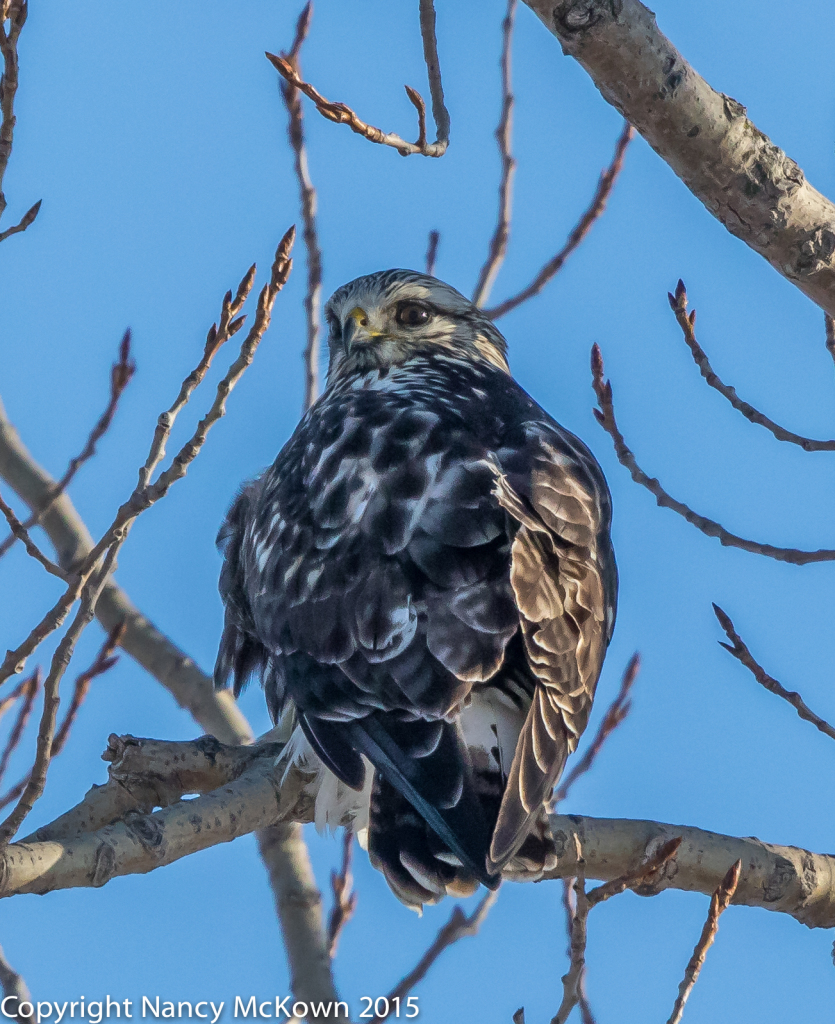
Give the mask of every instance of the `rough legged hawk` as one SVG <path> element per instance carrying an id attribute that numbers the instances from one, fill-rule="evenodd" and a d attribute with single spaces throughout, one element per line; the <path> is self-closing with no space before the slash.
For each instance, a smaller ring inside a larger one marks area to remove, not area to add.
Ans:
<path id="1" fill-rule="evenodd" d="M 500 873 L 535 872 L 550 858 L 542 808 L 585 727 L 615 618 L 617 575 L 610 539 L 610 496 L 600 468 L 586 446 L 546 414 L 509 375 L 504 338 L 484 314 L 452 287 L 415 271 L 393 270 L 360 278 L 340 288 L 327 303 L 330 357 L 327 387 L 270 467 L 234 503 L 219 537 L 226 556 L 219 585 L 227 613 L 214 677 L 220 687 L 232 679 L 236 696 L 251 675 L 261 676 L 271 716 L 287 728 L 286 755 L 314 774 L 317 824 L 352 824 L 396 895 L 411 907 L 475 889 L 479 882 L 496 887 Z"/>

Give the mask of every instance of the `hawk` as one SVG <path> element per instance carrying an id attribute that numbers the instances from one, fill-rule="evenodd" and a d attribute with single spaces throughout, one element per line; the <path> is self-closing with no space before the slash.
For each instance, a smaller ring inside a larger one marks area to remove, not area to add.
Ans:
<path id="1" fill-rule="evenodd" d="M 395 894 L 412 908 L 485 885 L 496 888 L 501 872 L 541 870 L 549 853 L 543 807 L 586 725 L 616 612 L 617 574 L 610 538 L 610 495 L 601 469 L 586 446 L 543 411 L 509 374 L 505 340 L 488 317 L 454 288 L 419 272 L 392 270 L 358 278 L 340 288 L 328 301 L 329 365 L 326 390 L 303 418 L 272 466 L 239 493 L 218 538 L 225 557 L 220 582 L 226 618 L 214 675 L 218 687 L 233 682 L 236 697 L 251 676 L 260 676 L 271 716 L 291 739 L 282 755 L 311 773 L 317 826 L 352 825 Z"/>

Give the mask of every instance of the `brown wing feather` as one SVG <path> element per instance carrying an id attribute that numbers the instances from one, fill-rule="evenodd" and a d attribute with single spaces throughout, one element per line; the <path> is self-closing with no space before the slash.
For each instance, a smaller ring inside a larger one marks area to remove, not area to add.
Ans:
<path id="1" fill-rule="evenodd" d="M 566 757 L 573 751 L 587 723 L 608 640 L 606 594 L 596 546 L 602 516 L 595 494 L 587 490 L 556 453 L 545 448 L 534 462 L 530 500 L 517 494 L 503 475 L 497 478 L 495 492 L 501 505 L 520 524 L 512 545 L 511 582 L 518 606 L 526 656 L 538 683 L 512 762 L 491 845 L 490 860 L 498 868 L 516 852 L 564 768 Z"/>

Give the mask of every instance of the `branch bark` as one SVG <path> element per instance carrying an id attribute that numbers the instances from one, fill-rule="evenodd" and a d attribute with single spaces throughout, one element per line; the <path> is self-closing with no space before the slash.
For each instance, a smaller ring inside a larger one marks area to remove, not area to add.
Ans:
<path id="1" fill-rule="evenodd" d="M 697 73 L 658 28 L 653 13 L 637 0 L 524 0 L 561 43 L 564 53 L 575 58 L 587 71 L 605 99 L 622 113 L 716 218 L 830 315 L 835 315 L 835 205 L 808 183 L 801 169 L 748 119 L 743 105 L 715 90 Z"/>
<path id="2" fill-rule="evenodd" d="M 45 893 L 66 888 L 100 886 L 116 876 L 147 872 L 201 850 L 280 822 L 310 822 L 314 805 L 305 788 L 310 778 L 294 769 L 283 779 L 283 766 L 275 764 L 280 745 L 226 746 L 209 736 L 185 743 L 112 736 L 104 758 L 111 762 L 109 783 L 91 789 L 80 805 L 0 853 L 0 898 L 20 893 Z M 743 870 L 733 902 L 789 914 L 808 927 L 835 927 L 835 856 L 814 853 L 798 848 L 768 844 L 754 838 L 735 838 L 693 827 L 624 819 L 603 819 L 555 814 L 548 817 L 558 856 L 558 865 L 544 876 L 549 879 L 577 876 L 577 842 L 582 852 L 587 877 L 607 882 L 637 877 L 663 853 L 664 845 L 682 839 L 675 857 L 634 887 L 641 895 L 652 895 L 669 888 L 713 894 L 730 864 L 741 859 Z M 188 801 L 179 798 L 197 792 L 204 794 Z M 588 898 L 600 901 L 595 891 Z"/>

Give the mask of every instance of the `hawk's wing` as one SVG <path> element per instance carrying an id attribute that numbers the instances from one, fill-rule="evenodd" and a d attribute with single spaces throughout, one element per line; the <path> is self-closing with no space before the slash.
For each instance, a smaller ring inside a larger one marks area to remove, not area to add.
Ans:
<path id="1" fill-rule="evenodd" d="M 593 457 L 577 438 L 561 429 L 541 422 L 526 424 L 527 447 L 501 461 L 504 472 L 497 476 L 494 493 L 517 527 L 512 544 L 511 583 L 517 603 L 526 659 L 537 683 L 526 721 L 517 743 L 491 845 L 490 860 L 499 867 L 514 854 L 526 837 L 530 824 L 551 791 L 585 727 L 614 621 L 618 578 L 609 537 L 610 501 L 607 486 Z"/>

